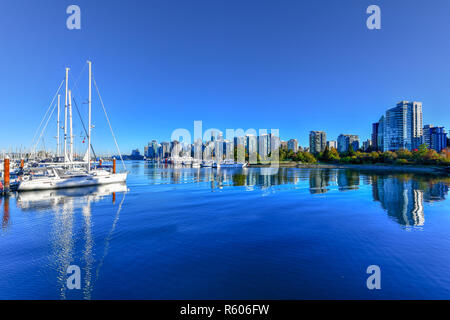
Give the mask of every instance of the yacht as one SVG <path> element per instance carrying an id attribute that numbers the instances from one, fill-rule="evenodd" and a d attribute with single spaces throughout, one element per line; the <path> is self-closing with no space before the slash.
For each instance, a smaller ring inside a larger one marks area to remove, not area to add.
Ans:
<path id="1" fill-rule="evenodd" d="M 78 171 L 68 171 L 64 172 L 61 168 L 50 168 L 43 174 L 38 174 L 24 175 L 18 185 L 17 190 L 20 191 L 46 190 L 53 189 L 81 187 L 117 183 L 122 183 L 126 181 L 127 176 L 127 172 L 119 173 L 115 173 L 102 169 L 95 169 L 88 172 Z"/>
<path id="2" fill-rule="evenodd" d="M 201 165 L 201 167 L 213 167 L 214 162 L 211 160 L 204 160 Z"/>
<path id="3" fill-rule="evenodd" d="M 220 168 L 243 168 L 247 166 L 249 164 L 245 162 L 236 162 L 233 160 L 225 160 L 221 163 L 220 164 Z"/>
<path id="4" fill-rule="evenodd" d="M 19 181 L 17 187 L 18 191 L 44 190 L 101 185 L 115 183 L 122 183 L 126 181 L 127 176 L 127 172 L 116 173 L 115 158 L 113 161 L 113 166 L 111 169 L 105 168 L 92 168 L 91 165 L 91 112 L 92 72 L 92 64 L 88 60 L 89 72 L 89 80 L 88 117 L 88 130 L 87 134 L 88 142 L 86 154 L 82 162 L 73 161 L 73 138 L 70 139 L 70 155 L 68 152 L 66 136 L 67 126 L 64 126 L 65 133 L 64 146 L 64 163 L 57 163 L 49 164 L 38 170 L 30 171 L 22 176 Z M 67 67 L 65 80 L 66 86 L 66 97 L 69 96 L 70 131 L 72 132 L 71 92 L 68 89 L 68 69 Z M 94 80 L 95 85 L 104 111 L 109 125 L 109 121 L 98 88 Z M 110 128 L 117 147 L 117 143 L 111 127 Z M 65 108 L 65 117 L 67 121 L 67 108 Z M 120 156 L 123 166 L 125 167 L 122 157 Z M 59 98 L 58 100 L 58 108 L 59 106 Z M 59 115 L 58 117 L 58 125 L 59 123 Z"/>

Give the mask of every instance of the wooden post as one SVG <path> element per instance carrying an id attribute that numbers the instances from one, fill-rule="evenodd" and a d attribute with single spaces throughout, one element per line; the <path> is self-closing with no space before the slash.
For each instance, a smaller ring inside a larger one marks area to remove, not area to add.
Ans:
<path id="1" fill-rule="evenodd" d="M 10 181 L 10 160 L 9 158 L 5 158 L 4 161 L 4 188 L 5 192 L 7 192 L 9 191 Z"/>
<path id="2" fill-rule="evenodd" d="M 117 173 L 116 172 L 116 158 L 113 158 L 113 174 Z"/>
<path id="3" fill-rule="evenodd" d="M 115 204 L 116 198 L 116 194 L 114 191 L 112 195 L 112 200 L 113 204 Z"/>
<path id="4" fill-rule="evenodd" d="M 20 168 L 23 169 L 24 167 L 24 159 L 21 159 Z"/>

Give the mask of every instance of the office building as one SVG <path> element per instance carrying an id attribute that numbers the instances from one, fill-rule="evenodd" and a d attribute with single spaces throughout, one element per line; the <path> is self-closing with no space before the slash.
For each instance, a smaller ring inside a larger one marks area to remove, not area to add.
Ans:
<path id="1" fill-rule="evenodd" d="M 337 141 L 327 141 L 327 145 L 329 149 L 333 149 L 331 148 L 337 149 Z"/>
<path id="2" fill-rule="evenodd" d="M 447 134 L 444 129 L 444 127 L 432 127 L 430 130 L 430 148 L 438 152 L 438 153 L 447 148 Z"/>
<path id="3" fill-rule="evenodd" d="M 418 148 L 422 141 L 423 132 L 422 117 L 422 102 L 415 102 L 401 101 L 393 108 L 386 111 L 384 127 L 384 151 L 395 151 L 401 149 L 405 149 L 412 150 Z"/>
<path id="4" fill-rule="evenodd" d="M 347 152 L 350 150 L 350 146 L 352 147 L 353 151 L 357 151 L 359 148 L 359 135 L 342 134 L 338 136 L 337 142 L 338 148 L 338 152 L 343 153 Z"/>
<path id="5" fill-rule="evenodd" d="M 290 139 L 287 143 L 287 147 L 288 149 L 293 151 L 295 153 L 299 152 L 298 151 L 298 141 L 295 139 Z"/>
<path id="6" fill-rule="evenodd" d="M 327 143 L 326 137 L 326 133 L 322 131 L 311 131 L 310 134 L 309 138 L 310 145 L 310 149 L 309 149 L 311 153 L 316 154 L 324 151 L 326 147 L 326 141 Z"/>
<path id="7" fill-rule="evenodd" d="M 378 138 L 379 126 L 379 122 L 372 124 L 372 136 L 371 134 L 372 149 L 376 151 L 379 150 L 378 147 Z"/>

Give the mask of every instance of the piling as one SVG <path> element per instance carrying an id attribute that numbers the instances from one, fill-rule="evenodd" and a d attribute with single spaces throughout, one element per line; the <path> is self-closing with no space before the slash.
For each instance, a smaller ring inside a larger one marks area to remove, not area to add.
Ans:
<path id="1" fill-rule="evenodd" d="M 113 174 L 117 173 L 116 172 L 116 160 L 117 159 L 113 158 Z"/>
<path id="2" fill-rule="evenodd" d="M 21 159 L 20 166 L 21 169 L 24 169 L 24 159 Z"/>
<path id="3" fill-rule="evenodd" d="M 102 159 L 99 159 L 99 167 L 103 166 L 102 165 Z"/>

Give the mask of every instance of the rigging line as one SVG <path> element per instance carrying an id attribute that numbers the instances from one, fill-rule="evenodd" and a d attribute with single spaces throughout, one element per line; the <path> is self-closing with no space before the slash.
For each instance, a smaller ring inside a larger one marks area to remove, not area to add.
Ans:
<path id="1" fill-rule="evenodd" d="M 44 127 L 43 128 L 39 137 L 37 140 L 33 150 L 34 150 L 34 154 L 36 152 L 36 148 L 46 128 L 56 108 L 57 104 L 55 104 L 53 108 L 51 113 L 50 114 Z"/>
<path id="2" fill-rule="evenodd" d="M 97 85 L 94 77 L 92 77 L 97 92 L 102 106 L 104 112 L 112 135 L 114 139 L 115 144 L 121 160 L 123 166 L 126 171 L 126 167 L 120 151 L 117 141 L 112 128 L 110 121 L 108 116 L 101 96 Z"/>
<path id="3" fill-rule="evenodd" d="M 120 203 L 110 231 L 105 240 L 104 252 L 102 257 L 100 261 L 99 262 L 96 273 L 96 278 L 92 281 L 95 282 L 98 280 L 101 268 L 108 253 L 111 239 L 119 219 L 120 213 L 122 209 L 123 202 L 124 202 L 127 191 L 124 191 L 123 196 L 123 197 Z"/>
<path id="4" fill-rule="evenodd" d="M 64 79 L 63 79 L 60 85 L 51 102 L 48 108 L 41 121 L 41 122 L 36 130 L 36 131 L 31 142 L 31 145 L 32 147 L 35 141 L 36 136 L 44 121 L 48 113 L 52 106 L 54 101 L 62 86 L 65 81 Z M 38 139 L 37 143 L 39 141 Z"/>
<path id="5" fill-rule="evenodd" d="M 77 79 L 74 84 L 73 91 L 76 91 L 78 88 L 78 86 L 77 86 L 80 79 L 85 69 L 87 64 L 83 64 L 83 67 Z"/>
<path id="6" fill-rule="evenodd" d="M 82 124 L 84 131 L 87 137 L 88 134 L 84 123 L 82 119 L 81 114 L 78 107 L 74 97 L 72 97 L 72 99 L 74 103 L 78 114 Z M 90 147 L 93 153 L 95 158 L 97 158 L 96 154 L 92 145 L 91 143 Z"/>

